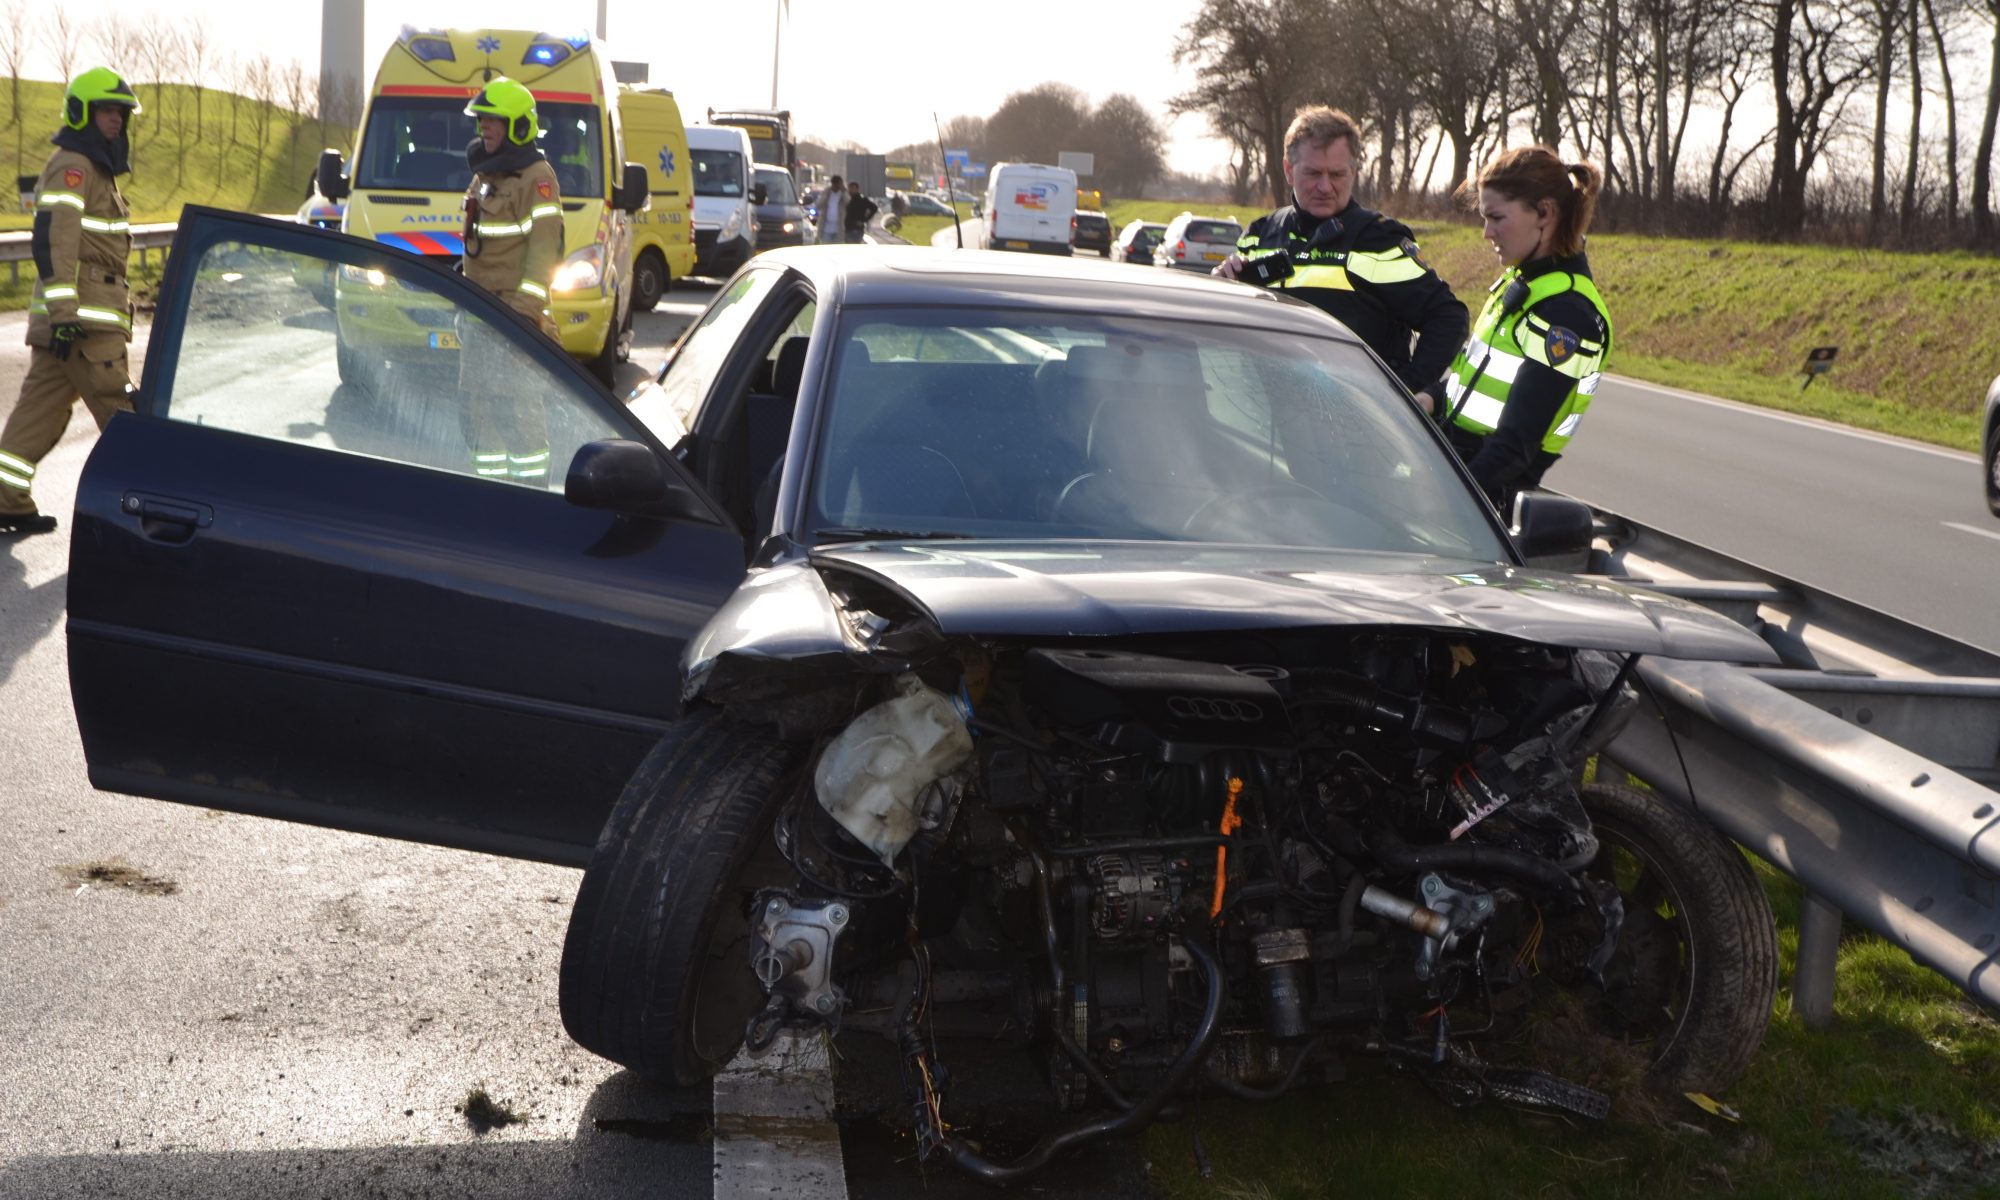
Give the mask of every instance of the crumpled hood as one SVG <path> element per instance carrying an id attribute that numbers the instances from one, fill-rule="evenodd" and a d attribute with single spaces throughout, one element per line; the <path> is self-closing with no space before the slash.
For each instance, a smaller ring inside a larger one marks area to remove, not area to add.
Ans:
<path id="1" fill-rule="evenodd" d="M 945 636 L 1091 637 L 1338 626 L 1392 626 L 1487 633 L 1566 647 L 1771 665 L 1778 657 L 1762 640 L 1733 621 L 1699 606 L 1606 579 L 1436 558 L 1331 551 L 1123 542 L 875 542 L 821 549 L 811 559 L 823 574 L 852 573 L 887 585 L 930 614 Z"/>

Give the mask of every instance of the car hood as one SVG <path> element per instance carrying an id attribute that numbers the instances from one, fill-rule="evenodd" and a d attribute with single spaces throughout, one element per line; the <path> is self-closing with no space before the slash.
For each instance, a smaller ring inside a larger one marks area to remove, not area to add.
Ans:
<path id="1" fill-rule="evenodd" d="M 811 562 L 826 577 L 848 572 L 887 586 L 928 615 L 945 636 L 1092 637 L 1336 626 L 1394 626 L 1487 633 L 1560 646 L 1671 657 L 1769 664 L 1778 657 L 1759 637 L 1709 609 L 1610 580 L 1460 560 L 1348 552 L 1154 543 L 1090 542 L 864 542 L 816 551 Z"/>

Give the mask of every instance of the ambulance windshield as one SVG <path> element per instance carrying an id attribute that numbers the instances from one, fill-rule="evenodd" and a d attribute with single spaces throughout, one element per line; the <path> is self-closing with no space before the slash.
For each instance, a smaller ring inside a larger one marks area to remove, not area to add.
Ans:
<path id="1" fill-rule="evenodd" d="M 465 100 L 453 98 L 377 96 L 370 110 L 354 178 L 356 188 L 462 192 L 472 180 L 464 150 L 476 134 L 475 119 L 464 114 Z M 573 198 L 604 196 L 601 112 L 589 104 L 543 103 L 537 107 L 542 132 L 538 145 L 556 171 L 563 196 Z"/>

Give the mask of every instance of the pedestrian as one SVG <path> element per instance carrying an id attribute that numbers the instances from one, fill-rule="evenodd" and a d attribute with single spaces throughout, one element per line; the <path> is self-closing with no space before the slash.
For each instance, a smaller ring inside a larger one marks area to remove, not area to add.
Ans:
<path id="1" fill-rule="evenodd" d="M 564 232 L 560 189 L 556 173 L 536 144 L 539 133 L 535 96 L 520 82 L 502 76 L 489 80 L 463 111 L 477 119 L 478 135 L 466 149 L 473 175 L 465 200 L 463 274 L 530 319 L 551 339 L 558 336 L 551 310 L 550 288 L 563 255 Z M 544 406 L 540 396 L 512 386 L 516 373 L 509 346 L 480 320 L 461 318 L 460 385 L 466 397 L 464 425 L 475 474 L 546 486 L 550 454 Z"/>
<path id="2" fill-rule="evenodd" d="M 823 244 L 839 244 L 844 238 L 843 218 L 847 195 L 842 177 L 838 174 L 831 176 L 828 186 L 818 199 L 818 241 Z"/>
<path id="3" fill-rule="evenodd" d="M 1515 493 L 1536 486 L 1567 446 L 1591 401 L 1612 343 L 1611 316 L 1594 283 L 1584 245 L 1603 177 L 1589 162 L 1566 163 L 1546 145 L 1503 151 L 1480 171 L 1475 187 L 1484 236 L 1495 248 L 1503 268 L 1464 347 L 1452 366 L 1443 421 L 1447 436 L 1489 498 L 1504 514 Z"/>
<path id="4" fill-rule="evenodd" d="M 115 178 L 130 169 L 129 122 L 142 109 L 132 89 L 115 70 L 100 66 L 79 74 L 64 90 L 62 126 L 51 139 L 55 146 L 36 184 L 31 249 L 37 272 L 26 337 L 31 359 L 17 402 L 0 433 L 0 532 L 24 535 L 54 531 L 58 519 L 39 512 L 31 494 L 38 463 L 59 440 L 80 397 L 101 431 L 116 412 L 131 409 L 128 358 L 133 316 L 126 273 L 130 251 L 129 208 Z"/>
<path id="5" fill-rule="evenodd" d="M 1466 307 L 1421 257 L 1412 231 L 1406 225 L 1361 206 L 1352 195 L 1363 155 L 1359 129 L 1351 117 L 1337 109 L 1317 104 L 1299 109 L 1285 134 L 1283 171 L 1294 202 L 1254 221 L 1238 242 L 1238 250 L 1212 271 L 1223 278 L 1257 280 L 1314 305 L 1342 322 L 1373 350 L 1430 412 L 1444 392 L 1444 374 L 1469 325 Z"/>
<path id="6" fill-rule="evenodd" d="M 865 235 L 869 224 L 878 211 L 878 206 L 872 199 L 862 194 L 859 180 L 852 180 L 847 184 L 849 189 L 843 216 L 843 223 L 847 242 L 858 245 L 866 241 Z"/>

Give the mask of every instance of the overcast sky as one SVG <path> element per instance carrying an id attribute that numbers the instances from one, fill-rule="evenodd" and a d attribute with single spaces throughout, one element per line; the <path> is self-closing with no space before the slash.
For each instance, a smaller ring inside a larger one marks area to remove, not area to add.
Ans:
<path id="1" fill-rule="evenodd" d="M 1192 81 L 1171 59 L 1175 37 L 1201 0 L 1009 0 L 1002 4 L 939 5 L 792 0 L 781 43 L 777 106 L 792 109 L 799 133 L 825 140 L 851 139 L 877 151 L 931 137 L 931 113 L 989 115 L 1007 94 L 1053 79 L 1080 88 L 1095 102 L 1114 92 L 1129 92 L 1164 118 L 1166 101 Z M 608 37 L 614 58 L 650 62 L 652 84 L 673 89 L 688 120 L 699 120 L 706 107 L 768 106 L 778 0 L 609 0 Z M 457 0 L 368 0 L 365 19 L 364 74 L 369 79 L 402 25 L 593 31 L 597 0 Z M 299 60 L 316 74 L 320 55 L 320 7 L 316 2 L 281 4 L 282 20 L 247 21 L 241 0 L 174 0 L 151 11 L 183 19 L 205 14 L 214 42 L 230 51 Z M 1171 168 L 1207 174 L 1227 159 L 1223 145 L 1205 137 L 1202 119 L 1190 116 L 1173 125 L 1167 151 Z M 65 0 L 65 7 L 87 30 L 115 12 L 131 19 L 139 10 L 129 0 Z M 53 60 L 44 55 L 38 75 L 54 77 Z"/>

